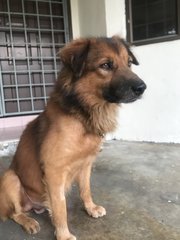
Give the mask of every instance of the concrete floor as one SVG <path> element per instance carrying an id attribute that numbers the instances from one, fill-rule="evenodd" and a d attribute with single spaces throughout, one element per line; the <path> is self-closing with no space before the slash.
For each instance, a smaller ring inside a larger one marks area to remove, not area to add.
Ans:
<path id="1" fill-rule="evenodd" d="M 96 203 L 101 204 L 107 209 L 107 216 L 99 219 L 93 219 L 86 214 L 81 203 L 76 186 L 73 186 L 71 192 L 68 196 L 68 210 L 69 226 L 72 233 L 76 235 L 78 240 L 176 240 L 180 240 L 180 145 L 172 144 L 165 144 L 143 143 L 115 141 L 109 141 L 104 144 L 104 149 L 100 154 L 93 169 L 92 180 L 92 189 L 94 197 Z M 0 222 L 0 239 L 5 240 L 54 240 L 53 232 L 54 231 L 47 213 L 40 215 L 31 214 L 40 222 L 41 230 L 37 235 L 31 236 L 25 233 L 20 226 L 9 220 L 5 222 Z M 0 171 L 8 166 L 11 156 L 2 156 L 0 159 Z"/>

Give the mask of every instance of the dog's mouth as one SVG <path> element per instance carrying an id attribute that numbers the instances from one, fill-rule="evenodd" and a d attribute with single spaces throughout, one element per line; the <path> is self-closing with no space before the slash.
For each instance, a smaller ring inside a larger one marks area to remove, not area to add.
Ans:
<path id="1" fill-rule="evenodd" d="M 104 88 L 103 95 L 104 99 L 109 102 L 112 103 L 119 103 L 117 104 L 124 103 L 131 103 L 139 99 L 141 99 L 144 92 L 146 88 L 146 84 L 142 81 L 135 85 L 121 85 L 120 87 L 116 86 L 117 87 L 112 86 Z"/>
<path id="2" fill-rule="evenodd" d="M 131 103 L 136 101 L 142 98 L 142 96 L 138 96 L 140 97 L 134 97 L 127 99 L 129 98 L 122 100 L 120 100 L 119 103 L 126 103 L 124 104 L 129 103 Z"/>
<path id="3" fill-rule="evenodd" d="M 115 103 L 119 104 L 123 103 L 125 104 L 134 102 L 142 98 L 142 95 L 137 97 L 134 96 L 130 97 L 131 96 L 127 97 L 122 96 L 122 98 L 120 98 L 114 95 L 113 96 L 107 95 L 106 96 L 104 95 L 105 100 L 111 103 Z"/>

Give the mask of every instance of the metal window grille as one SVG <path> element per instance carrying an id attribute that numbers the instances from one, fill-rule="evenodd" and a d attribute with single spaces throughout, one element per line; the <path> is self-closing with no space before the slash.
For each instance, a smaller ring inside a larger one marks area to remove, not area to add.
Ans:
<path id="1" fill-rule="evenodd" d="M 0 3 L 0 117 L 38 113 L 43 109 L 54 82 L 57 77 L 57 73 L 60 68 L 60 61 L 57 53 L 64 44 L 69 41 L 68 9 L 66 0 L 1 0 Z"/>

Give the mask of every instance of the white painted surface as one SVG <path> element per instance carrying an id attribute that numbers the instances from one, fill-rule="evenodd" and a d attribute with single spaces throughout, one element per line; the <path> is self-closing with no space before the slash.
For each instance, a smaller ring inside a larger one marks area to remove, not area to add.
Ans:
<path id="1" fill-rule="evenodd" d="M 121 35 L 119 36 L 125 37 L 126 35 L 126 24 L 125 5 L 125 1 L 123 0 L 105 0 L 105 7 L 106 29 L 106 35 L 110 37 L 113 35 Z"/>
<path id="2" fill-rule="evenodd" d="M 119 35 L 125 38 L 126 34 L 126 30 L 125 7 L 125 1 L 123 0 L 71 0 L 71 6 L 72 26 L 73 38 L 81 37 L 96 36 L 106 36 Z"/>
<path id="3" fill-rule="evenodd" d="M 123 106 L 123 110 L 121 112 L 120 121 L 120 125 L 115 135 L 118 138 L 129 140 L 151 141 L 160 142 L 175 142 L 180 143 L 180 70 L 180 40 L 161 43 L 135 47 L 134 51 L 140 63 L 140 66 L 134 67 L 134 71 L 146 82 L 148 87 L 142 100 L 130 105 Z"/>
<path id="4" fill-rule="evenodd" d="M 72 34 L 74 39 L 80 37 L 80 26 L 79 21 L 80 23 L 79 17 L 79 13 L 78 0 L 70 0 L 71 16 L 72 22 L 71 20 L 72 28 Z"/>
<path id="5" fill-rule="evenodd" d="M 80 35 L 81 37 L 94 36 L 105 36 L 106 34 L 106 29 L 105 10 L 105 4 L 104 0 L 82 0 L 78 0 L 79 18 Z"/>

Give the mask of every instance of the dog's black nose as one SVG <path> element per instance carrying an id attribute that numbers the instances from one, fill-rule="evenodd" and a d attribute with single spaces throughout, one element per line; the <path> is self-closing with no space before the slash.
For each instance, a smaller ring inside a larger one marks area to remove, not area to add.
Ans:
<path id="1" fill-rule="evenodd" d="M 138 96 L 142 95 L 145 90 L 147 86 L 146 85 L 142 80 L 141 82 L 140 82 L 137 84 L 136 84 L 133 86 L 132 87 L 133 92 Z"/>

